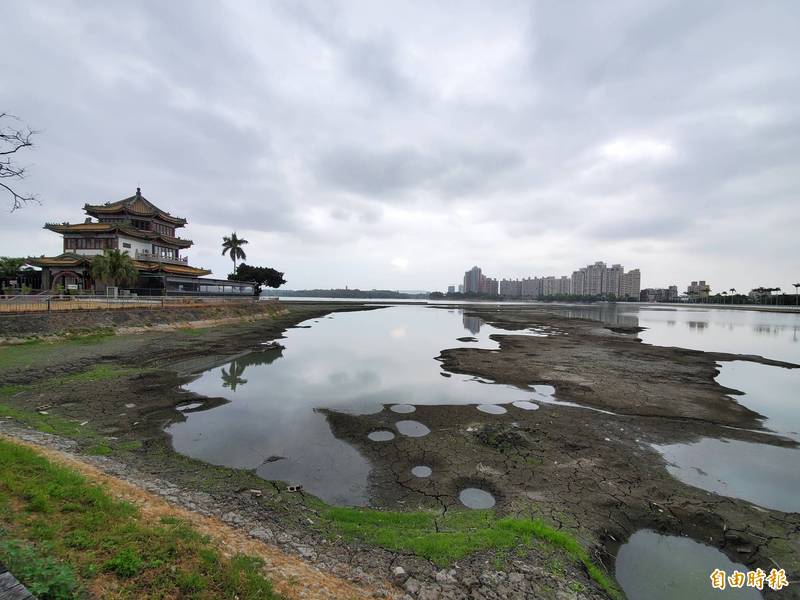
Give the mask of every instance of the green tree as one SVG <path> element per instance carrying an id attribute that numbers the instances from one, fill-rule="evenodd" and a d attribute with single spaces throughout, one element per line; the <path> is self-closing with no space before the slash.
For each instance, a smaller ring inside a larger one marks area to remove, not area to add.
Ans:
<path id="1" fill-rule="evenodd" d="M 25 262 L 23 258 L 0 257 L 0 278 L 12 279 L 16 277 Z"/>
<path id="2" fill-rule="evenodd" d="M 97 255 L 92 259 L 91 268 L 91 275 L 95 280 L 103 283 L 108 286 L 129 285 L 136 280 L 138 273 L 129 254 L 120 251 L 116 249 L 108 249 L 101 255 Z"/>
<path id="3" fill-rule="evenodd" d="M 277 288 L 286 283 L 283 277 L 284 273 L 268 267 L 258 267 L 249 265 L 243 263 L 239 265 L 234 274 L 229 275 L 228 279 L 233 281 L 252 282 L 256 283 L 255 295 L 260 295 L 262 284 L 273 288 Z"/>
<path id="4" fill-rule="evenodd" d="M 223 236 L 222 253 L 223 256 L 229 254 L 233 262 L 235 274 L 237 269 L 236 264 L 237 259 L 246 260 L 246 255 L 242 247 L 249 243 L 246 239 L 238 238 L 237 234 L 234 232 L 229 236 Z"/>

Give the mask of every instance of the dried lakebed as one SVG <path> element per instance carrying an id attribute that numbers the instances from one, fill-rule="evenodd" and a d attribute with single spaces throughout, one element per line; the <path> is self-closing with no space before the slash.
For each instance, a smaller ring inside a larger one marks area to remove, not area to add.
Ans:
<path id="1" fill-rule="evenodd" d="M 715 442 L 777 452 L 778 472 L 794 470 L 795 441 L 765 431 L 781 419 L 759 418 L 757 401 L 736 403 L 737 391 L 753 396 L 754 390 L 722 387 L 718 365 L 740 364 L 791 373 L 792 355 L 744 356 L 641 344 L 638 323 L 592 322 L 538 307 L 432 308 L 410 306 L 330 313 L 332 307 L 292 306 L 292 313 L 272 323 L 211 330 L 194 335 L 152 335 L 118 339 L 65 356 L 53 357 L 46 366 L 51 374 L 79 372 L 100 360 L 149 370 L 128 378 L 110 401 L 107 382 L 82 381 L 80 388 L 64 386 L 47 391 L 48 412 L 80 421 L 109 437 L 143 444 L 137 451 L 120 454 L 135 467 L 218 498 L 302 548 L 314 548 L 315 559 L 329 565 L 346 564 L 384 577 L 401 564 L 412 582 L 400 581 L 412 595 L 435 589 L 458 598 L 475 589 L 486 597 L 542 591 L 557 584 L 523 565 L 546 564 L 546 559 L 509 560 L 501 568 L 515 578 L 483 576 L 473 582 L 465 573 L 493 571 L 494 552 L 480 552 L 459 562 L 462 574 L 439 575 L 429 562 L 319 535 L 312 524 L 320 508 L 308 494 L 285 493 L 285 485 L 258 486 L 262 478 L 297 483 L 331 503 L 408 510 L 425 507 L 449 513 L 492 506 L 502 516 L 539 517 L 576 535 L 613 574 L 617 550 L 640 530 L 691 538 L 749 568 L 779 565 L 797 580 L 800 519 L 792 506 L 776 505 L 757 489 L 777 489 L 769 476 L 749 490 L 733 483 L 716 490 L 679 474 L 688 468 L 674 449 Z M 30 408 L 42 403 L 41 394 L 23 392 L 8 401 Z M 22 366 L 3 373 L 10 383 L 23 383 L 33 371 Z M 248 488 L 264 488 L 264 497 L 253 498 Z M 786 490 L 798 496 L 790 477 Z M 754 465 L 742 462 L 744 477 Z"/>

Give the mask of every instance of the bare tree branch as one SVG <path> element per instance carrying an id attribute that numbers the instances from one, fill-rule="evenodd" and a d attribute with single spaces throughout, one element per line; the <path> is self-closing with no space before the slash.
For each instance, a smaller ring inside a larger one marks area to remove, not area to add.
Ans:
<path id="1" fill-rule="evenodd" d="M 32 137 L 38 133 L 26 126 L 16 125 L 21 121 L 16 117 L 7 113 L 0 113 L 0 179 L 10 178 L 23 179 L 26 173 L 26 168 L 16 164 L 11 156 L 24 149 L 33 147 Z M 32 202 L 41 203 L 35 195 L 25 195 L 18 192 L 9 185 L 0 182 L 0 188 L 4 189 L 11 195 L 12 201 L 11 212 L 16 210 Z"/>

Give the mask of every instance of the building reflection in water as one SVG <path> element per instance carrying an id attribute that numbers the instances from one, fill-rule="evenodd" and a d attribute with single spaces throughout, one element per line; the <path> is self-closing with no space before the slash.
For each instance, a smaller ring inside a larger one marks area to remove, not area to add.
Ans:
<path id="1" fill-rule="evenodd" d="M 601 322 L 606 325 L 632 327 L 639 327 L 639 318 L 636 313 L 626 312 L 613 305 L 591 305 L 586 307 L 564 306 L 548 306 L 548 311 L 567 318 L 585 319 Z"/>
<path id="2" fill-rule="evenodd" d="M 705 321 L 687 321 L 687 326 L 692 330 L 701 332 L 709 327 L 709 323 Z"/>
<path id="3" fill-rule="evenodd" d="M 471 334 L 476 335 L 479 333 L 482 324 L 482 320 L 478 317 L 474 316 L 467 316 L 465 313 L 463 316 L 463 324 L 464 328 L 468 330 Z"/>

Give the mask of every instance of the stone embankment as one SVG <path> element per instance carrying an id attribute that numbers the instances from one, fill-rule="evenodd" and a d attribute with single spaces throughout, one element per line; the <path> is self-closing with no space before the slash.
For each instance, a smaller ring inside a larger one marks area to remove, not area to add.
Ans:
<path id="1" fill-rule="evenodd" d="M 68 335 L 82 335 L 100 332 L 127 333 L 137 333 L 147 330 L 161 330 L 173 328 L 199 328 L 269 318 L 286 310 L 278 301 L 261 301 L 185 307 L 170 307 L 154 309 L 142 309 L 75 311 L 10 314 L 0 315 L 0 344 L 52 337 L 56 338 Z"/>

